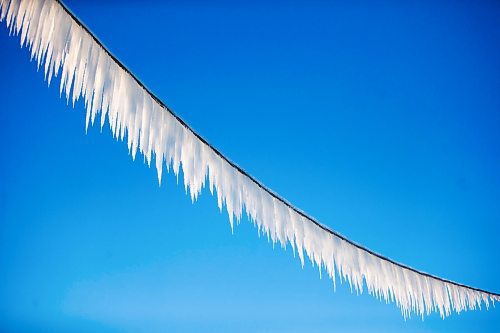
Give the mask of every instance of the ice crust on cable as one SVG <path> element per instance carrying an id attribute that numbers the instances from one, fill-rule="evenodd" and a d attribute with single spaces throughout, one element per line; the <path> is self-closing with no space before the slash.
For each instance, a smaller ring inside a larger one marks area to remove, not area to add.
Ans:
<path id="1" fill-rule="evenodd" d="M 304 265 L 306 255 L 320 271 L 325 270 L 335 285 L 336 275 L 358 293 L 362 293 L 365 287 L 369 293 L 388 302 L 395 302 L 400 308 L 405 319 L 413 312 L 423 316 L 437 310 L 443 319 L 453 311 L 458 313 L 465 310 L 480 308 L 500 300 L 499 296 L 434 278 L 397 265 L 372 254 L 323 229 L 305 216 L 277 199 L 230 164 L 196 136 L 169 111 L 155 100 L 132 76 L 119 66 L 101 46 L 55 0 L 0 0 L 0 20 L 5 21 L 10 32 L 20 36 L 21 46 L 27 46 L 38 67 L 42 67 L 49 86 L 53 77 L 60 76 L 60 92 L 72 103 L 82 98 L 86 108 L 86 128 L 100 116 L 100 125 L 102 129 L 107 116 L 113 137 L 126 141 L 133 160 L 138 149 L 150 166 L 154 157 L 160 184 L 164 164 L 178 176 L 182 165 L 185 188 L 194 202 L 207 182 L 211 193 L 216 195 L 219 209 L 226 208 L 231 226 L 246 213 L 250 220 L 275 243 L 279 242 L 283 248 L 289 243 Z"/>

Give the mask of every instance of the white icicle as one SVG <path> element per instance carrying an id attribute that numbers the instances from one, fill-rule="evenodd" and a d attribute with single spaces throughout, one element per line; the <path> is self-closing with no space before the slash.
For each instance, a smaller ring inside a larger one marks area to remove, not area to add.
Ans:
<path id="1" fill-rule="evenodd" d="M 320 270 L 324 269 L 334 282 L 336 273 L 341 281 L 346 280 L 353 290 L 359 293 L 363 292 L 365 284 L 369 293 L 388 302 L 395 302 L 400 308 L 405 319 L 413 312 L 423 316 L 437 310 L 442 317 L 448 316 L 453 310 L 458 313 L 465 310 L 480 308 L 483 301 L 487 307 L 500 299 L 498 295 L 459 285 L 426 275 L 393 263 L 351 243 L 324 228 L 265 189 L 222 157 L 184 125 L 165 107 L 158 102 L 138 81 L 112 59 L 107 51 L 77 22 L 73 19 L 59 2 L 52 0 L 0 0 L 0 20 L 5 21 L 9 31 L 20 35 L 21 45 L 27 45 L 38 66 L 43 66 L 46 78 L 50 85 L 52 77 L 60 74 L 60 92 L 73 104 L 82 97 L 87 110 L 86 125 L 93 124 L 97 114 L 101 113 L 101 129 L 107 117 L 113 136 L 126 141 L 131 155 L 134 159 L 138 149 L 149 165 L 154 156 L 160 184 L 164 162 L 178 176 L 182 165 L 185 190 L 193 201 L 197 200 L 207 180 L 211 193 L 216 195 L 219 209 L 225 206 L 232 229 L 235 219 L 238 224 L 243 213 L 274 243 L 279 242 L 283 248 L 289 243 L 304 265 L 304 252 Z"/>

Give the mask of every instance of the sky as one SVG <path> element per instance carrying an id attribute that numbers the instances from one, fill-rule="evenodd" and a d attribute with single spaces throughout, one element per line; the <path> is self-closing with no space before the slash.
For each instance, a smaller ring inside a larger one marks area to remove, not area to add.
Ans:
<path id="1" fill-rule="evenodd" d="M 64 1 L 67 5 L 136 76 L 203 137 L 256 178 L 325 225 L 385 256 L 432 274 L 491 291 L 500 292 L 500 74 L 500 3 L 491 2 L 368 2 L 248 2 L 132 2 Z M 303 268 L 290 249 L 274 248 L 245 218 L 232 234 L 226 214 L 219 212 L 215 199 L 206 189 L 194 205 L 172 173 L 165 176 L 159 188 L 155 171 L 138 158 L 133 162 L 125 143 L 114 140 L 108 127 L 93 126 L 85 134 L 85 113 L 82 101 L 72 107 L 59 97 L 58 80 L 49 88 L 34 64 L 1 22 L 0 33 L 0 141 L 0 331 L 6 332 L 331 332 L 496 332 L 500 324 L 500 308 L 465 312 L 443 320 L 436 314 L 404 320 L 398 308 L 365 294 L 353 294 L 345 283 L 336 287 L 307 262 Z"/>

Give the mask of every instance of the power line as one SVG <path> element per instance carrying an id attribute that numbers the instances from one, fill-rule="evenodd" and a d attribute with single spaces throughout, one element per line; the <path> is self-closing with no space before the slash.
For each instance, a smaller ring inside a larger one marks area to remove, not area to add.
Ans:
<path id="1" fill-rule="evenodd" d="M 119 60 L 114 56 L 90 30 L 85 24 L 81 22 L 65 4 L 60 0 L 56 0 L 71 18 L 92 37 L 97 44 L 111 57 L 116 64 L 133 78 L 156 102 L 166 110 L 188 130 L 215 153 L 237 170 L 270 195 L 285 205 L 323 230 L 343 240 L 359 249 L 402 268 L 409 270 L 421 275 L 458 286 L 500 297 L 500 293 L 491 292 L 486 290 L 470 286 L 439 277 L 425 272 L 420 271 L 404 264 L 395 261 L 389 258 L 375 252 L 349 239 L 337 232 L 321 224 L 317 220 L 293 205 L 273 191 L 264 185 L 239 166 L 224 155 L 199 134 L 195 131 L 181 118 L 171 109 L 164 103 L 149 89 Z"/>

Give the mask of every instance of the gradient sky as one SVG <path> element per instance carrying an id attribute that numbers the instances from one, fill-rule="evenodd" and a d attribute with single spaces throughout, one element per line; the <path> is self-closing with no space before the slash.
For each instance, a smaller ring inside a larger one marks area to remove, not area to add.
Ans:
<path id="1" fill-rule="evenodd" d="M 208 5 L 203 2 L 112 2 L 104 6 L 98 1 L 65 1 L 70 8 L 143 82 L 206 139 L 259 180 L 326 225 L 373 250 L 426 272 L 500 293 L 500 4 L 491 4 L 418 2 L 403 5 L 390 1 L 370 5 L 360 1 L 342 1 L 335 5 L 318 2 L 232 4 L 221 1 Z M 17 37 L 9 37 L 3 22 L 0 29 L 0 142 L 0 331 L 7 332 L 498 332 L 500 325 L 500 308 L 468 312 L 443 320 L 437 315 L 404 321 L 397 307 L 366 295 L 355 296 L 344 283 L 334 292 L 330 279 L 322 278 L 308 262 L 303 269 L 291 251 L 273 247 L 246 219 L 232 233 L 226 215 L 219 213 L 215 199 L 206 190 L 194 205 L 171 173 L 159 188 L 154 168 L 148 168 L 139 157 L 133 162 L 124 143 L 116 143 L 106 126 L 101 133 L 97 125 L 85 133 L 83 104 L 72 107 L 59 97 L 58 81 L 49 89 Z"/>

